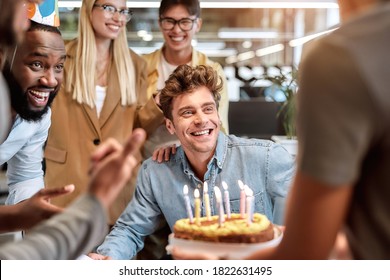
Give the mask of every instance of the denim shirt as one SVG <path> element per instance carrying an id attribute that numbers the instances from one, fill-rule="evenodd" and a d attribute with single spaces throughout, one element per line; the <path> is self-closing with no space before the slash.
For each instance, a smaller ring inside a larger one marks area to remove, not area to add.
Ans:
<path id="1" fill-rule="evenodd" d="M 183 195 L 183 186 L 188 185 L 192 210 L 194 214 L 194 190 L 200 184 L 200 193 L 203 193 L 203 181 L 195 175 L 181 147 L 178 147 L 176 154 L 172 155 L 168 162 L 158 163 L 149 158 L 143 164 L 139 172 L 135 194 L 132 200 L 119 218 L 111 232 L 107 235 L 103 244 L 98 247 L 97 252 L 115 259 L 130 259 L 143 248 L 143 239 L 154 232 L 165 218 L 171 229 L 176 221 L 183 218 L 188 218 Z M 214 155 L 208 164 L 205 179 L 209 186 L 208 190 L 212 215 L 217 215 L 213 187 L 218 185 L 223 193 L 222 180 L 227 183 L 229 192 L 231 213 L 240 213 L 240 189 L 236 180 L 241 180 L 254 191 L 254 211 L 265 214 L 272 221 L 277 223 L 281 222 L 273 220 L 275 216 L 284 217 L 278 211 L 284 212 L 284 204 L 295 170 L 295 160 L 283 147 L 268 140 L 250 139 L 239 138 L 233 135 L 227 136 L 221 132 L 218 137 L 216 150 Z M 201 215 L 205 217 L 205 207 L 202 202 Z"/>
<path id="2" fill-rule="evenodd" d="M 10 133 L 5 141 L 0 146 L 0 165 L 7 162 L 7 182 L 9 189 L 9 194 L 5 204 L 15 204 L 29 198 L 44 187 L 42 164 L 43 154 L 43 147 L 48 135 L 48 131 L 51 123 L 51 111 L 49 107 L 48 112 L 44 115 L 40 121 L 34 122 L 30 122 L 22 119 L 18 114 L 14 122 Z"/>

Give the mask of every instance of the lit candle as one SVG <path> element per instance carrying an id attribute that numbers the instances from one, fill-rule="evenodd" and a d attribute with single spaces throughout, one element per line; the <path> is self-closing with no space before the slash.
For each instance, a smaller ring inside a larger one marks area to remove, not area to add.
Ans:
<path id="1" fill-rule="evenodd" d="M 253 217 L 252 207 L 253 201 L 253 191 L 246 185 L 245 184 L 246 202 L 246 209 L 247 221 L 247 225 L 251 225 Z"/>
<path id="2" fill-rule="evenodd" d="M 187 211 L 187 215 L 189 219 L 190 223 L 193 223 L 193 216 L 192 211 L 188 194 L 188 186 L 184 184 L 183 191 L 185 202 L 186 209 Z"/>
<path id="3" fill-rule="evenodd" d="M 214 188 L 214 192 L 216 200 L 217 210 L 218 208 L 219 221 L 219 225 L 220 227 L 223 226 L 224 220 L 224 213 L 222 201 L 222 196 L 221 192 L 219 188 L 215 186 Z"/>
<path id="4" fill-rule="evenodd" d="M 240 180 L 238 180 L 238 184 L 240 188 L 240 210 L 241 218 L 245 218 L 245 202 L 246 198 L 245 189 L 244 183 Z"/>
<path id="5" fill-rule="evenodd" d="M 203 197 L 205 206 L 206 216 L 208 221 L 212 220 L 211 219 L 211 214 L 210 203 L 208 191 L 208 186 L 207 182 L 204 182 L 203 193 Z"/>
<path id="6" fill-rule="evenodd" d="M 200 196 L 199 189 L 195 189 L 194 191 L 195 203 L 195 223 L 200 226 Z"/>
<path id="7" fill-rule="evenodd" d="M 230 201 L 228 187 L 227 183 L 224 181 L 223 180 L 222 185 L 224 189 L 224 195 L 225 209 L 227 216 L 228 219 L 230 219 L 231 215 L 230 205 Z"/>

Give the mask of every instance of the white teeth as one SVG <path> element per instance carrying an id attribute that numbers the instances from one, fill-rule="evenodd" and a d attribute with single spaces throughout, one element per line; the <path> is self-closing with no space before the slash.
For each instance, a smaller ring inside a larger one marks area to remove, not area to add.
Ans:
<path id="1" fill-rule="evenodd" d="M 196 132 L 192 133 L 197 136 L 204 135 L 208 135 L 209 134 L 209 130 L 203 130 L 205 131 Z"/>
<path id="2" fill-rule="evenodd" d="M 170 38 L 174 41 L 178 41 L 176 42 L 181 41 L 185 38 L 183 37 L 172 37 Z"/>
<path id="3" fill-rule="evenodd" d="M 119 26 L 113 25 L 107 25 L 112 29 L 118 30 L 119 28 Z"/>
<path id="4" fill-rule="evenodd" d="M 30 91 L 35 97 L 43 99 L 48 97 L 50 93 L 48 92 L 41 92 L 33 90 Z"/>

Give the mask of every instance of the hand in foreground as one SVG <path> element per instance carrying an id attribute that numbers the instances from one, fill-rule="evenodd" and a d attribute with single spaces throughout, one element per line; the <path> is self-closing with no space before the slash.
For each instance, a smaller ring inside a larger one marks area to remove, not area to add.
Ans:
<path id="1" fill-rule="evenodd" d="M 0 217 L 2 217 L 2 222 L 0 227 L 0 231 L 6 231 L 27 230 L 44 220 L 49 218 L 54 215 L 63 211 L 63 208 L 58 207 L 50 203 L 50 199 L 58 196 L 70 193 L 74 191 L 74 185 L 67 185 L 67 186 L 56 188 L 43 188 L 30 198 L 23 201 L 15 205 L 3 206 L 0 207 Z M 7 214 L 3 217 L 3 213 Z"/>
<path id="2" fill-rule="evenodd" d="M 349 244 L 346 235 L 344 231 L 339 231 L 339 232 L 336 238 L 335 243 L 332 250 L 329 258 L 331 259 L 335 259 L 348 260 L 353 259 L 353 256 L 350 250 Z"/>
<path id="3" fill-rule="evenodd" d="M 157 148 L 158 149 L 154 150 L 152 157 L 153 160 L 159 162 L 157 163 L 161 163 L 164 159 L 164 161 L 168 161 L 170 158 L 171 154 L 176 154 L 176 151 L 177 149 L 175 144 L 169 146 Z"/>
<path id="4" fill-rule="evenodd" d="M 96 253 L 89 253 L 88 256 L 89 257 L 94 260 L 112 260 L 112 258 L 108 256 L 101 255 Z"/>
<path id="5" fill-rule="evenodd" d="M 134 130 L 132 134 L 127 141 L 124 146 L 120 145 L 115 139 L 109 139 L 101 144 L 91 157 L 92 164 L 89 172 L 91 176 L 89 187 L 89 192 L 97 197 L 103 205 L 104 207 L 108 208 L 112 203 L 123 187 L 130 178 L 134 167 L 138 164 L 138 161 L 134 155 L 138 152 L 146 138 L 146 132 L 142 129 L 139 128 Z"/>
<path id="6" fill-rule="evenodd" d="M 173 246 L 171 250 L 171 254 L 174 259 L 179 260 L 219 260 L 222 259 L 215 255 L 207 253 L 191 253 L 187 251 L 181 250 L 180 248 Z"/>

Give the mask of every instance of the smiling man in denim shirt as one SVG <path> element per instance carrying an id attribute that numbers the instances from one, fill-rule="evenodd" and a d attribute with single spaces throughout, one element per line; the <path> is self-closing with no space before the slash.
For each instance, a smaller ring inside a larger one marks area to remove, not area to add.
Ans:
<path id="1" fill-rule="evenodd" d="M 176 135 L 182 144 L 167 162 L 159 163 L 149 159 L 144 162 L 139 172 L 137 186 L 134 197 L 120 217 L 103 244 L 98 247 L 97 254 L 89 254 L 93 259 L 131 259 L 142 249 L 144 238 L 154 232 L 165 218 L 171 229 L 178 219 L 186 218 L 187 214 L 183 197 L 183 186 L 188 184 L 191 204 L 194 210 L 193 192 L 198 185 L 202 186 L 204 182 L 208 182 L 212 214 L 215 215 L 214 194 L 212 187 L 217 186 L 221 187 L 224 180 L 229 186 L 231 212 L 238 213 L 240 204 L 240 189 L 236 181 L 241 180 L 254 191 L 254 211 L 264 213 L 273 223 L 282 223 L 285 200 L 295 170 L 294 159 L 282 146 L 266 140 L 240 138 L 232 135 L 227 136 L 220 131 L 221 122 L 217 111 L 220 98 L 221 83 L 218 74 L 209 66 L 192 67 L 184 64 L 177 68 L 167 81 L 165 88 L 161 91 L 160 102 L 169 132 Z M 201 205 L 201 213 L 205 216 L 205 206 Z"/>

